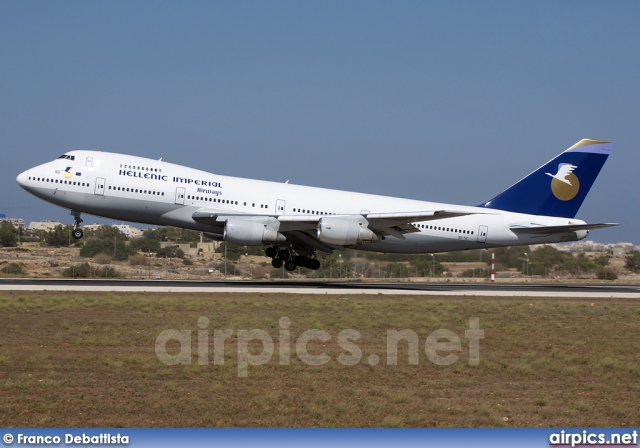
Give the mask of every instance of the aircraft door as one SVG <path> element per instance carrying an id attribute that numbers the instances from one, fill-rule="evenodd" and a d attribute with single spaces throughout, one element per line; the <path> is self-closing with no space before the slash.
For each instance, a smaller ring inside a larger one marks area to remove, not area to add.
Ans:
<path id="1" fill-rule="evenodd" d="M 276 202 L 276 215 L 284 215 L 285 213 L 285 200 L 278 199 Z"/>
<path id="2" fill-rule="evenodd" d="M 483 225 L 479 226 L 477 238 L 477 242 L 484 243 L 486 242 L 488 231 L 488 227 L 486 226 L 481 226 Z"/>
<path id="3" fill-rule="evenodd" d="M 180 205 L 184 205 L 185 199 L 186 189 L 183 187 L 177 187 L 176 189 L 175 200 L 175 204 Z"/>
<path id="4" fill-rule="evenodd" d="M 95 188 L 94 193 L 95 195 L 99 195 L 104 196 L 105 186 L 107 181 L 103 178 L 98 177 L 96 180 Z"/>

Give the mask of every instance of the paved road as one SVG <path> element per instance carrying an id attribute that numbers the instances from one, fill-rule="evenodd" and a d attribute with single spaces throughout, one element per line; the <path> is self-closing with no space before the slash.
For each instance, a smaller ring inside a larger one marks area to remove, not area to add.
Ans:
<path id="1" fill-rule="evenodd" d="M 149 280 L 49 279 L 0 279 L 0 290 L 37 290 L 82 291 L 181 292 L 223 292 L 228 293 L 241 292 L 322 294 L 361 294 L 365 293 L 378 294 L 507 296 L 585 297 L 593 298 L 598 297 L 617 297 L 640 298 L 640 285 L 598 284 L 587 285 L 583 284 L 501 284 L 479 283 L 392 283 L 297 281 L 233 281 Z"/>

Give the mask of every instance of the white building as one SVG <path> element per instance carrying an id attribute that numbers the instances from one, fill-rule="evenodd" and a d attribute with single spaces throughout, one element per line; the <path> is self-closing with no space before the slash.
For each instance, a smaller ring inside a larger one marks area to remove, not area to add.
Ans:
<path id="1" fill-rule="evenodd" d="M 128 237 L 136 238 L 137 237 L 142 236 L 142 231 L 136 228 L 129 225 L 121 224 L 113 224 L 112 227 L 116 228 L 126 235 Z M 84 229 L 89 230 L 96 230 L 101 227 L 106 226 L 106 224 L 91 224 L 86 226 L 85 224 Z"/>
<path id="2" fill-rule="evenodd" d="M 129 225 L 121 224 L 113 224 L 112 227 L 116 228 L 126 235 L 128 237 L 132 236 L 131 235 L 131 229 Z"/>
<path id="3" fill-rule="evenodd" d="M 53 230 L 56 226 L 60 225 L 64 225 L 62 223 L 55 221 L 32 221 L 29 225 L 27 229 L 30 230 L 41 230 L 48 231 Z"/>

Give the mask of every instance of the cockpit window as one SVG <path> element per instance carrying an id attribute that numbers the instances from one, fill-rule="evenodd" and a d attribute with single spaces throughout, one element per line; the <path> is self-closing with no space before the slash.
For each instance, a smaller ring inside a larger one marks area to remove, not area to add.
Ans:
<path id="1" fill-rule="evenodd" d="M 75 156 L 71 155 L 64 154 L 60 156 L 59 159 L 67 159 L 73 161 L 75 160 Z"/>

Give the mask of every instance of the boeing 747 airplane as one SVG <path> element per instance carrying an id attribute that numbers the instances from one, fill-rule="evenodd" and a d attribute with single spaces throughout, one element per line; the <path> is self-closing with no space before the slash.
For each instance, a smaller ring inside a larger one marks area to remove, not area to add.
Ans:
<path id="1" fill-rule="evenodd" d="M 612 149 L 613 142 L 583 139 L 491 200 L 477 206 L 462 206 L 271 182 L 218 175 L 162 161 L 122 154 L 85 150 L 69 151 L 53 161 L 32 168 L 18 175 L 17 183 L 28 192 L 48 202 L 70 210 L 75 219 L 73 237 L 78 239 L 83 237 L 81 212 L 118 220 L 165 226 L 175 226 L 203 232 L 207 237 L 241 245 L 267 245 L 265 252 L 276 268 L 283 266 L 291 272 L 299 265 L 315 270 L 321 267 L 315 251 L 330 252 L 347 248 L 388 253 L 430 253 L 509 246 L 576 241 L 585 238 L 590 230 L 617 225 L 609 223 L 589 224 L 574 218 Z"/>

